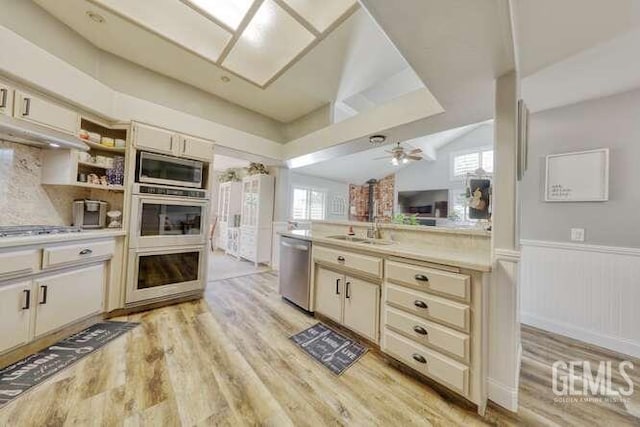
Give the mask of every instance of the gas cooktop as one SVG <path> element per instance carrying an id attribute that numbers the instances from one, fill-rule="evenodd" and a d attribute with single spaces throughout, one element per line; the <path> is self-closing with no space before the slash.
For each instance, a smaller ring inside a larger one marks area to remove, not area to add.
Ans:
<path id="1" fill-rule="evenodd" d="M 83 231 L 80 227 L 66 226 L 29 225 L 28 225 L 26 226 L 0 226 L 0 238 L 5 237 L 16 237 L 25 236 L 44 235 L 55 234 L 74 233 Z"/>

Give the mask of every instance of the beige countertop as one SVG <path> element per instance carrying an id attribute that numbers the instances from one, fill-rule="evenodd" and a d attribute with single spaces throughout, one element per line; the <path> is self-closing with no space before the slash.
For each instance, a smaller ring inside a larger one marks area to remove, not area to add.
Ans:
<path id="1" fill-rule="evenodd" d="M 100 229 L 98 230 L 84 230 L 80 232 L 28 236 L 6 237 L 0 238 L 0 248 L 4 248 L 37 245 L 54 243 L 80 241 L 85 240 L 113 237 L 126 236 L 126 232 L 122 229 Z"/>
<path id="2" fill-rule="evenodd" d="M 411 225 L 388 223 L 377 223 L 378 228 L 392 230 L 402 230 L 434 233 L 451 234 L 463 235 L 482 236 L 490 237 L 492 232 L 475 226 L 433 226 Z M 369 227 L 374 223 L 368 222 L 337 220 L 313 220 L 313 224 L 341 225 L 346 227 L 350 226 L 357 227 Z"/>
<path id="3" fill-rule="evenodd" d="M 386 245 L 376 245 L 359 243 L 327 238 L 326 236 L 312 235 L 311 230 L 280 231 L 280 235 L 308 241 L 315 243 L 324 244 L 384 255 L 411 259 L 485 272 L 491 271 L 492 262 L 490 252 L 467 249 L 445 248 L 434 245 L 403 242 L 396 242 Z"/>

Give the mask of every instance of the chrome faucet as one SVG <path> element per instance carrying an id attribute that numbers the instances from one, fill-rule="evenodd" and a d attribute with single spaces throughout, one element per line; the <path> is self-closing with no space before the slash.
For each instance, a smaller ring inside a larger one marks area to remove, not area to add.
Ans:
<path id="1" fill-rule="evenodd" d="M 378 219 L 379 218 L 375 217 L 373 223 L 371 223 L 367 229 L 367 238 L 372 239 L 379 239 L 381 238 L 380 234 L 380 230 L 378 227 Z"/>

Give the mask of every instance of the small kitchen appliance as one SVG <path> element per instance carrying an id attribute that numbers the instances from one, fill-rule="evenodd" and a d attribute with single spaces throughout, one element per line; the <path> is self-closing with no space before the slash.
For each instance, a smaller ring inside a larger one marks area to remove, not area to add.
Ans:
<path id="1" fill-rule="evenodd" d="M 105 228 L 106 224 L 107 202 L 96 200 L 77 200 L 73 202 L 73 225 L 85 229 L 94 229 Z"/>

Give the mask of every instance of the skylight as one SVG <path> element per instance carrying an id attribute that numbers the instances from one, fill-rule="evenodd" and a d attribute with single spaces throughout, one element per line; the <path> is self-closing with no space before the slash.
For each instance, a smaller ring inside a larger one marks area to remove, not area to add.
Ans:
<path id="1" fill-rule="evenodd" d="M 182 0 L 200 12 L 227 26 L 234 31 L 237 30 L 240 24 L 255 0 Z"/>
<path id="2" fill-rule="evenodd" d="M 358 0 L 90 0 L 199 56 L 227 71 L 262 88 L 273 82 L 340 23 L 358 8 Z"/>

